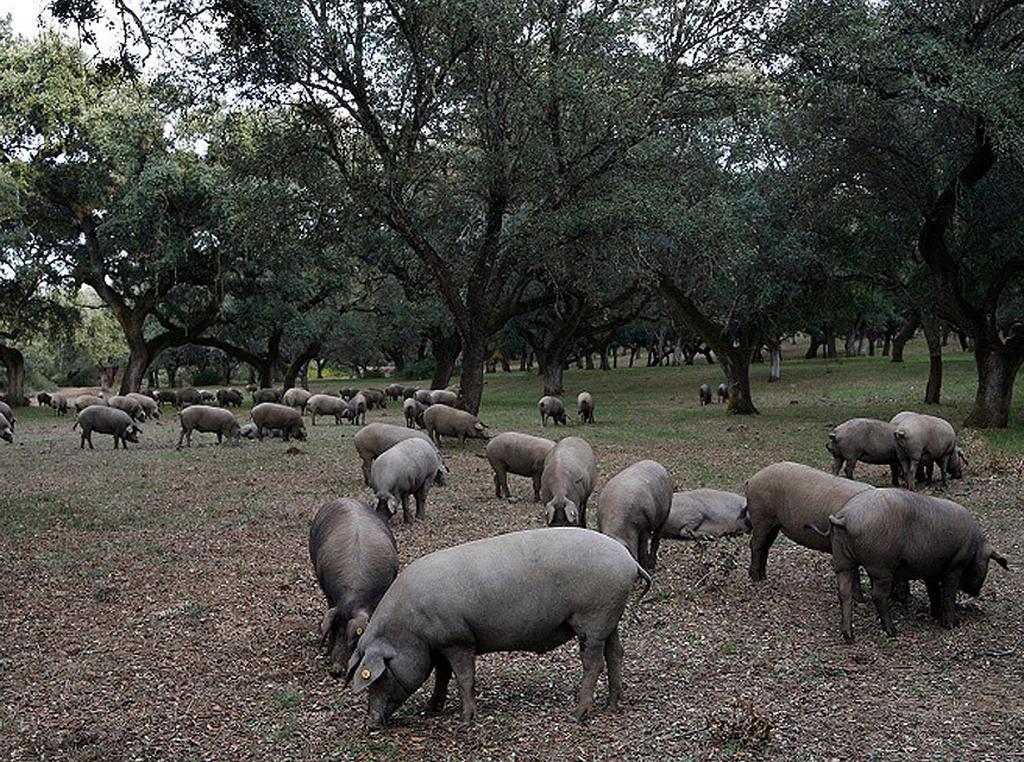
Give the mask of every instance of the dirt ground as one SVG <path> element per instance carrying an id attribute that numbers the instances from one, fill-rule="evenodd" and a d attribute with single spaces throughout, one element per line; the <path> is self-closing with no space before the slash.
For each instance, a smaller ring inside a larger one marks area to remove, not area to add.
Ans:
<path id="1" fill-rule="evenodd" d="M 308 443 L 265 442 L 220 449 L 201 434 L 191 451 L 174 452 L 178 426 L 169 412 L 128 452 L 112 452 L 110 437 L 95 436 L 96 451 L 80 450 L 72 421 L 31 409 L 19 414 L 16 445 L 0 444 L 0 758 L 12 759 L 132 760 L 315 759 L 765 759 L 792 760 L 907 759 L 1003 759 L 1024 756 L 1024 608 L 1022 602 L 1022 460 L 1017 450 L 975 437 L 967 475 L 942 493 L 967 505 L 1012 565 L 1008 573 L 994 566 L 980 598 L 962 600 L 962 626 L 946 632 L 929 620 L 923 586 L 915 585 L 912 603 L 896 609 L 897 638 L 885 638 L 868 604 L 855 608 L 856 643 L 843 644 L 829 558 L 779 538 L 770 556 L 767 583 L 750 583 L 746 537 L 704 544 L 665 542 L 653 588 L 634 620 L 623 621 L 626 692 L 621 713 L 601 712 L 585 727 L 569 719 L 581 668 L 571 643 L 545 655 L 495 654 L 478 659 L 478 724 L 461 727 L 457 690 L 440 718 L 423 712 L 431 681 L 398 711 L 390 727 L 369 734 L 362 728 L 365 701 L 328 676 L 318 652 L 318 626 L 324 607 L 307 554 L 308 521 L 319 504 L 339 495 L 365 496 L 351 439 L 356 427 L 317 425 Z M 870 394 L 830 397 L 822 389 L 838 380 L 824 377 L 761 395 L 762 417 L 741 421 L 696 407 L 697 369 L 616 370 L 597 381 L 598 425 L 585 431 L 598 452 L 600 484 L 629 463 L 648 456 L 666 464 L 680 489 L 708 486 L 736 489 L 759 468 L 784 457 L 826 467 L 825 427 L 865 408 Z M 402 565 L 433 549 L 543 523 L 526 478 L 511 477 L 514 502 L 494 498 L 489 468 L 479 443 L 444 448 L 453 477 L 431 494 L 427 522 L 395 527 Z M 536 377 L 491 380 L 491 426 L 538 432 Z M 887 469 L 864 466 L 857 476 L 885 487 Z M 624 378 L 651 389 L 650 400 L 632 397 Z M 369 418 L 398 423 L 395 406 Z M 667 419 L 663 400 L 677 398 Z"/>

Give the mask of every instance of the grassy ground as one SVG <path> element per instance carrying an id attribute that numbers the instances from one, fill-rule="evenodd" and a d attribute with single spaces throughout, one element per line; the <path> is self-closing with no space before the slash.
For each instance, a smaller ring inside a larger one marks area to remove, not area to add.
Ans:
<path id="1" fill-rule="evenodd" d="M 202 434 L 191 451 L 176 452 L 177 426 L 172 416 L 146 427 L 141 446 L 113 453 L 109 437 L 96 436 L 97 451 L 81 451 L 71 421 L 33 409 L 20 411 L 16 442 L 0 452 L 0 757 L 95 760 L 150 758 L 458 759 L 763 758 L 782 759 L 1005 758 L 1024 749 L 1018 722 L 1024 711 L 1022 540 L 1024 433 L 1017 412 L 1011 430 L 963 435 L 971 466 L 945 493 L 968 506 L 1013 565 L 1009 574 L 994 568 L 981 598 L 964 602 L 961 628 L 947 633 L 928 621 L 923 587 L 897 615 L 898 638 L 884 638 L 868 606 L 856 607 L 857 643 L 842 644 L 829 559 L 780 538 L 769 560 L 769 581 L 754 588 L 746 576 L 748 552 L 744 537 L 703 546 L 667 542 L 652 592 L 635 621 L 624 622 L 626 698 L 620 715 L 601 714 L 583 728 L 568 720 L 580 664 L 570 645 L 540 657 L 524 654 L 485 656 L 478 663 L 479 722 L 472 730 L 459 727 L 457 697 L 443 717 L 426 717 L 422 691 L 397 712 L 394 727 L 368 735 L 361 726 L 364 702 L 328 677 L 316 650 L 323 604 L 306 553 L 308 520 L 318 505 L 338 495 L 365 496 L 348 426 L 318 425 L 298 448 L 276 440 L 218 449 Z M 785 363 L 781 384 L 761 384 L 767 368 L 755 368 L 758 417 L 731 417 L 722 406 L 698 407 L 697 386 L 721 380 L 716 366 L 567 372 L 567 400 L 585 387 L 597 400 L 597 425 L 566 429 L 589 438 L 598 454 L 600 483 L 642 456 L 660 460 L 672 473 L 679 490 L 703 486 L 736 489 L 760 467 L 784 458 L 826 468 L 825 434 L 830 426 L 857 415 L 887 418 L 902 409 L 920 409 L 928 361 L 913 350 L 902 366 L 880 358 Z M 427 522 L 395 529 L 403 564 L 441 546 L 541 524 L 540 507 L 528 501 L 529 481 L 513 477 L 514 502 L 496 499 L 480 441 L 463 450 L 446 445 L 451 484 L 432 493 Z M 538 377 L 517 373 L 488 376 L 482 418 L 495 430 L 540 431 Z M 946 361 L 942 415 L 959 424 L 973 396 L 973 361 L 954 351 Z M 887 468 L 861 466 L 858 477 L 885 487 Z M 368 419 L 401 422 L 395 404 Z"/>

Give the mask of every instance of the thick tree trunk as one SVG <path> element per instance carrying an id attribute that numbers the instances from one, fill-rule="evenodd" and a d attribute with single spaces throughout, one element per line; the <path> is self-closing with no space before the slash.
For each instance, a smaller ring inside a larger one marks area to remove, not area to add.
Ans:
<path id="1" fill-rule="evenodd" d="M 486 337 L 474 331 L 463 337 L 462 344 L 462 361 L 463 365 L 460 380 L 464 409 L 474 415 L 478 413 L 481 405 L 484 383 L 484 363 L 486 355 Z"/>
<path id="2" fill-rule="evenodd" d="M 925 316 L 922 320 L 923 328 L 929 351 L 929 376 L 926 388 L 924 400 L 924 404 L 939 404 L 941 395 L 942 373 L 942 338 L 937 319 L 933 316 Z"/>
<path id="3" fill-rule="evenodd" d="M 121 380 L 120 391 L 122 395 L 140 390 L 143 380 L 152 360 L 150 353 L 150 347 L 145 340 L 140 328 L 137 335 L 127 337 L 130 351 L 127 364 Z"/>
<path id="4" fill-rule="evenodd" d="M 564 390 L 564 386 L 563 382 L 564 376 L 564 364 L 560 361 L 548 362 L 543 365 L 542 373 L 544 389 L 544 395 L 550 395 L 559 396 L 563 394 Z"/>
<path id="5" fill-rule="evenodd" d="M 1017 348 L 1011 349 L 1003 347 L 993 350 L 979 342 L 975 354 L 978 382 L 974 407 L 963 425 L 978 428 L 1003 428 L 1009 425 L 1010 411 L 1015 377 L 1024 359 L 1024 355 Z"/>
<path id="6" fill-rule="evenodd" d="M 893 334 L 891 331 L 887 330 L 884 335 L 883 339 L 882 356 L 886 357 L 890 355 Z"/>
<path id="7" fill-rule="evenodd" d="M 728 412 L 736 414 L 755 414 L 759 412 L 753 404 L 750 381 L 750 367 L 754 346 L 739 346 L 719 354 L 719 359 L 725 373 L 729 389 Z"/>
<path id="8" fill-rule="evenodd" d="M 584 366 L 586 370 L 593 370 L 595 369 L 592 352 L 587 351 L 584 356 Z"/>
<path id="9" fill-rule="evenodd" d="M 173 388 L 177 388 L 177 378 L 178 366 L 169 364 L 164 367 L 168 378 L 168 387 Z"/>
<path id="10" fill-rule="evenodd" d="M 21 351 L 13 347 L 5 345 L 0 345 L 0 364 L 4 365 L 6 376 L 6 401 L 12 407 L 22 407 L 28 405 L 28 400 L 25 394 L 25 364 L 24 357 Z"/>
<path id="11" fill-rule="evenodd" d="M 608 345 L 602 345 L 600 352 L 600 361 L 599 366 L 601 370 L 606 371 L 610 370 L 609 359 Z"/>
<path id="12" fill-rule="evenodd" d="M 903 362 L 903 356 L 905 345 L 913 336 L 920 324 L 921 318 L 918 311 L 914 310 L 907 318 L 900 330 L 893 339 L 892 348 L 892 362 L 897 363 Z"/>
<path id="13" fill-rule="evenodd" d="M 807 359 L 817 359 L 818 350 L 822 345 L 822 341 L 818 338 L 816 334 L 812 333 L 810 336 L 810 344 L 804 358 Z"/>
<path id="14" fill-rule="evenodd" d="M 837 357 L 836 336 L 831 323 L 827 323 L 824 328 L 825 336 L 825 359 L 836 359 Z"/>
<path id="15" fill-rule="evenodd" d="M 450 384 L 455 367 L 462 345 L 461 338 L 457 332 L 449 335 L 444 335 L 439 332 L 431 335 L 431 349 L 435 362 L 435 367 L 431 382 L 431 389 L 443 389 Z"/>

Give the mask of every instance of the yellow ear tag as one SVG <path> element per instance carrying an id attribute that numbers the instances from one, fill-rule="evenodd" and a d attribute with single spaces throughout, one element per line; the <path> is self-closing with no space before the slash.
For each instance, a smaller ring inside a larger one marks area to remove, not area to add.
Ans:
<path id="1" fill-rule="evenodd" d="M 361 677 L 364 679 L 369 679 L 371 676 L 371 671 L 368 669 L 364 669 L 361 673 Z"/>
<path id="2" fill-rule="evenodd" d="M 362 635 L 364 631 L 363 628 L 359 627 L 356 630 L 356 634 L 357 636 L 361 636 Z"/>

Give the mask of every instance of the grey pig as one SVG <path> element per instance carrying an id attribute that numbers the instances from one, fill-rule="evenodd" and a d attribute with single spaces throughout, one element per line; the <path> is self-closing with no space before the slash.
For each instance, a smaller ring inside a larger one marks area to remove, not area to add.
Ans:
<path id="1" fill-rule="evenodd" d="M 578 525 L 585 528 L 587 502 L 596 484 L 596 461 L 592 448 L 584 439 L 570 436 L 559 441 L 546 457 L 541 479 L 541 501 L 545 503 L 545 517 L 548 526 Z"/>
<path id="2" fill-rule="evenodd" d="M 178 403 L 178 396 L 176 392 L 172 390 L 158 390 L 156 394 L 158 405 L 169 404 L 176 407 Z"/>
<path id="3" fill-rule="evenodd" d="M 216 397 L 219 405 L 223 407 L 234 406 L 241 406 L 244 401 L 244 396 L 238 389 L 232 389 L 222 388 L 217 390 Z"/>
<path id="4" fill-rule="evenodd" d="M 597 513 L 598 519 L 598 530 L 621 543 L 645 570 L 654 571 L 663 526 L 670 513 L 673 494 L 672 478 L 661 464 L 651 460 L 642 460 L 624 469 L 609 480 L 599 496 Z"/>
<path id="5" fill-rule="evenodd" d="M 98 396 L 90 394 L 83 394 L 75 398 L 73 404 L 77 412 L 80 413 L 89 407 L 95 405 L 102 406 L 106 406 L 107 404 L 106 400 Z"/>
<path id="6" fill-rule="evenodd" d="M 306 404 L 306 412 L 310 414 L 312 425 L 316 425 L 316 417 L 319 415 L 330 415 L 334 417 L 336 424 L 341 424 L 342 416 L 348 406 L 346 402 L 339 397 L 326 394 L 317 394 L 310 397 Z"/>
<path id="7" fill-rule="evenodd" d="M 507 477 L 508 473 L 531 477 L 533 482 L 534 500 L 540 501 L 541 479 L 544 468 L 545 459 L 556 443 L 548 439 L 515 432 L 505 432 L 494 437 L 487 444 L 485 454 L 494 472 L 495 493 L 497 497 L 510 497 Z"/>
<path id="8" fill-rule="evenodd" d="M 595 422 L 594 417 L 594 413 L 595 407 L 593 397 L 588 391 L 582 391 L 577 397 L 577 411 L 582 423 L 586 424 Z"/>
<path id="9" fill-rule="evenodd" d="M 712 404 L 712 394 L 710 385 L 706 384 L 701 384 L 699 388 L 699 398 L 700 406 L 703 406 Z"/>
<path id="10" fill-rule="evenodd" d="M 267 402 L 276 403 L 280 403 L 282 396 L 282 390 L 275 388 L 263 388 L 251 392 L 254 405 Z"/>
<path id="11" fill-rule="evenodd" d="M 403 398 L 405 387 L 397 383 L 393 383 L 385 387 L 384 392 L 391 400 L 396 400 Z"/>
<path id="12" fill-rule="evenodd" d="M 525 530 L 467 543 L 422 556 L 404 569 L 385 594 L 349 662 L 348 673 L 354 693 L 369 689 L 367 727 L 378 728 L 426 681 L 432 669 L 436 669 L 435 687 L 428 706 L 435 712 L 443 709 L 452 673 L 458 682 L 464 724 L 476 720 L 475 665 L 476 655 L 506 651 L 548 652 L 576 636 L 584 668 L 573 716 L 582 723 L 593 711 L 595 685 L 603 666 L 608 665 L 608 706 L 615 711 L 621 696 L 623 651 L 617 627 L 638 576 L 650 586 L 650 577 L 619 543 L 600 534 L 576 528 Z"/>
<path id="13" fill-rule="evenodd" d="M 16 419 L 10 406 L 6 402 L 0 401 L 0 417 L 4 417 L 9 424 L 12 431 L 15 429 L 17 419 Z"/>
<path id="14" fill-rule="evenodd" d="M 915 479 L 919 464 L 935 463 L 939 466 L 941 481 L 945 487 L 947 473 L 956 479 L 962 475 L 960 462 L 963 456 L 962 451 L 957 447 L 956 436 L 953 426 L 943 419 L 938 417 L 910 412 L 903 412 L 896 415 L 891 421 L 895 426 L 896 451 L 907 488 L 913 491 L 915 487 Z"/>
<path id="15" fill-rule="evenodd" d="M 404 399 L 403 406 L 403 413 L 408 427 L 412 428 L 417 425 L 421 428 L 425 428 L 425 423 L 423 417 L 426 408 L 419 402 L 413 398 Z"/>
<path id="16" fill-rule="evenodd" d="M 376 501 L 376 511 L 386 521 L 390 521 L 401 503 L 404 524 L 410 524 L 414 521 L 408 505 L 409 494 L 415 497 L 415 517 L 421 520 L 425 518 L 427 496 L 433 484 L 444 485 L 446 469 L 437 450 L 432 443 L 415 437 L 399 442 L 385 451 L 373 462 L 370 478 L 370 486 Z"/>
<path id="17" fill-rule="evenodd" d="M 424 413 L 424 421 L 428 435 L 440 445 L 442 436 L 456 437 L 463 447 L 467 438 L 475 438 L 488 439 L 489 435 L 484 425 L 476 415 L 442 404 L 433 404 Z"/>
<path id="18" fill-rule="evenodd" d="M 962 590 L 973 597 L 978 595 L 986 578 L 990 560 L 994 560 L 1006 570 L 1008 563 L 984 536 L 970 513 L 955 502 L 894 489 L 878 489 L 859 494 L 829 518 L 832 552 L 841 604 L 843 636 L 847 642 L 853 641 L 852 604 L 859 565 L 866 569 L 872 581 L 872 597 L 883 628 L 890 637 L 896 635 L 888 604 L 895 579 L 924 579 L 928 592 L 931 616 L 950 629 L 959 623 L 955 607 L 957 591 Z"/>
<path id="19" fill-rule="evenodd" d="M 378 423 L 372 423 L 358 430 L 353 439 L 353 443 L 362 462 L 362 470 L 365 484 L 369 486 L 372 462 L 388 449 L 401 441 L 412 438 L 418 438 L 426 441 L 430 441 L 425 433 L 392 424 Z"/>
<path id="20" fill-rule="evenodd" d="M 317 511 L 310 528 L 309 553 L 320 586 L 329 604 L 320 626 L 322 644 L 326 645 L 329 674 L 335 678 L 344 678 L 350 657 L 380 600 L 399 572 L 396 546 L 392 532 L 366 503 L 350 498 L 340 498 L 324 505 Z"/>
<path id="21" fill-rule="evenodd" d="M 365 423 L 366 413 L 369 406 L 365 396 L 361 391 L 349 399 L 344 410 L 341 412 L 341 416 L 353 424 Z"/>
<path id="22" fill-rule="evenodd" d="M 203 400 L 201 393 L 196 389 L 190 387 L 182 390 L 177 393 L 176 406 L 182 408 L 196 404 L 202 404 Z"/>
<path id="23" fill-rule="evenodd" d="M 146 418 L 146 414 L 141 404 L 136 400 L 126 395 L 115 395 L 108 399 L 107 404 L 112 407 L 119 409 L 129 414 L 135 421 L 144 421 Z"/>
<path id="24" fill-rule="evenodd" d="M 456 407 L 459 400 L 459 396 L 456 392 L 445 389 L 431 390 L 430 395 L 432 404 L 443 404 L 452 407 Z"/>
<path id="25" fill-rule="evenodd" d="M 855 418 L 842 423 L 830 432 L 826 448 L 833 455 L 832 474 L 837 475 L 842 467 L 847 478 L 852 480 L 857 461 L 878 465 L 886 465 L 890 467 L 893 487 L 898 485 L 899 461 L 896 450 L 895 427 L 892 423 L 866 418 Z"/>
<path id="26" fill-rule="evenodd" d="M 56 416 L 62 416 L 67 414 L 69 405 L 67 397 L 62 394 L 51 394 L 50 406 L 54 409 Z"/>
<path id="27" fill-rule="evenodd" d="M 259 429 L 255 423 L 250 422 L 241 426 L 239 430 L 239 437 L 252 440 L 259 438 Z M 266 435 L 272 438 L 283 438 L 283 430 L 274 428 L 266 431 Z"/>
<path id="28" fill-rule="evenodd" d="M 239 423 L 232 412 L 223 408 L 204 405 L 192 405 L 182 410 L 179 416 L 181 428 L 177 449 L 181 449 L 183 440 L 187 440 L 188 446 L 191 447 L 192 431 L 211 433 L 216 433 L 219 445 L 225 437 L 236 442 L 241 438 Z"/>
<path id="29" fill-rule="evenodd" d="M 13 430 L 8 420 L 4 416 L 0 416 L 0 438 L 10 443 L 13 443 Z"/>
<path id="30" fill-rule="evenodd" d="M 367 388 L 360 391 L 366 401 L 367 409 L 371 410 L 375 408 L 387 409 L 387 398 L 383 390 Z"/>
<path id="31" fill-rule="evenodd" d="M 257 432 L 261 441 L 267 429 L 282 429 L 284 441 L 289 441 L 292 436 L 301 441 L 307 437 L 301 413 L 284 405 L 269 402 L 256 405 L 250 412 L 252 420 L 257 426 Z"/>
<path id="32" fill-rule="evenodd" d="M 156 401 L 151 397 L 141 393 L 136 392 L 132 392 L 126 395 L 126 396 L 139 403 L 145 413 L 147 418 L 160 419 L 159 407 Z"/>
<path id="33" fill-rule="evenodd" d="M 662 531 L 662 539 L 673 539 L 694 540 L 743 534 L 751 532 L 751 523 L 748 516 L 746 500 L 743 496 L 730 492 L 702 488 L 673 494 L 671 511 Z"/>
<path id="34" fill-rule="evenodd" d="M 560 398 L 549 395 L 544 395 L 538 402 L 538 408 L 541 416 L 542 426 L 545 426 L 548 418 L 551 418 L 555 425 L 559 424 L 567 425 L 567 419 L 564 404 Z"/>
<path id="35" fill-rule="evenodd" d="M 720 383 L 717 388 L 717 396 L 720 403 L 728 402 L 729 397 L 729 386 L 725 383 Z"/>
<path id="36" fill-rule="evenodd" d="M 430 407 L 433 403 L 432 394 L 430 390 L 424 389 L 419 389 L 414 393 L 413 397 L 425 407 Z"/>
<path id="37" fill-rule="evenodd" d="M 91 405 L 80 412 L 72 430 L 81 426 L 81 437 L 80 448 L 84 448 L 87 441 L 90 449 L 94 450 L 91 435 L 94 431 L 103 434 L 111 434 L 114 439 L 114 447 L 115 451 L 121 444 L 126 450 L 128 442 L 137 443 L 140 430 L 133 419 L 124 411 L 104 405 Z"/>
<path id="38" fill-rule="evenodd" d="M 289 388 L 284 394 L 282 400 L 285 405 L 292 407 L 297 407 L 305 414 L 308 401 L 313 395 L 308 390 L 297 387 Z"/>

